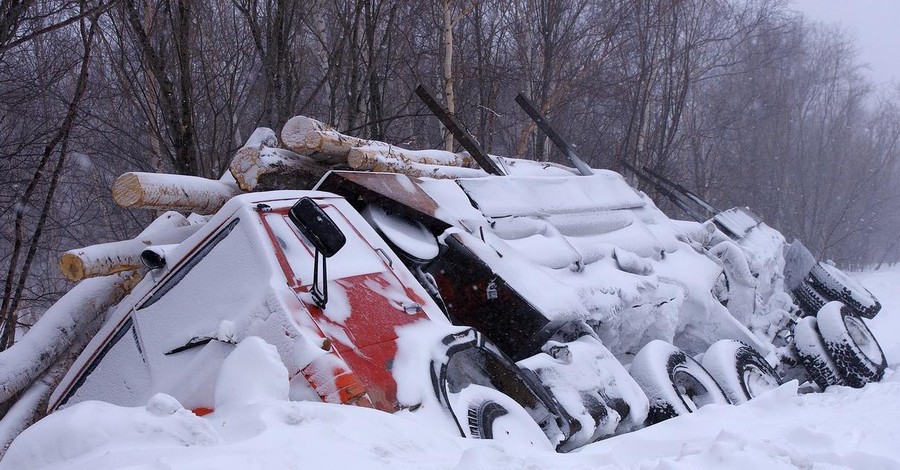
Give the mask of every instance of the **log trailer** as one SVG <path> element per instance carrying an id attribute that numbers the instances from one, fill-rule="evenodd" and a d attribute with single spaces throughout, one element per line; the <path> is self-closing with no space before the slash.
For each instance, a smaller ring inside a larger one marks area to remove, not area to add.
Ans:
<path id="1" fill-rule="evenodd" d="M 290 373 L 291 399 L 350 404 L 416 416 L 468 437 L 518 439 L 564 451 L 692 411 L 708 403 L 740 404 L 790 379 L 798 379 L 809 392 L 837 384 L 860 387 L 883 376 L 886 358 L 864 322 L 881 308 L 870 294 L 834 267 L 817 261 L 747 210 L 722 211 L 694 221 L 672 220 L 616 172 L 589 168 L 567 149 L 574 167 L 486 155 L 471 138 L 465 152 L 415 151 L 344 135 L 315 120 L 298 115 L 284 126 L 280 140 L 270 129 L 259 128 L 237 154 L 222 180 L 128 172 L 115 182 L 112 195 L 122 207 L 185 212 L 163 214 L 136 239 L 72 250 L 62 257 L 61 269 L 73 281 L 131 271 L 140 281 L 110 309 L 100 312 L 104 323 L 58 383 L 50 397 L 48 412 L 92 398 L 130 406 L 142 405 L 155 393 L 168 393 L 199 414 L 215 412 L 213 385 L 218 366 L 239 341 L 255 335 L 275 345 Z M 645 170 L 634 170 L 683 202 L 694 195 Z"/>

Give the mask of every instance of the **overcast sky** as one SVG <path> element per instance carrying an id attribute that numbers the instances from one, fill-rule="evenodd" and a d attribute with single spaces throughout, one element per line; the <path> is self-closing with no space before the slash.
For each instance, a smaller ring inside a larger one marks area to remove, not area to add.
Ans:
<path id="1" fill-rule="evenodd" d="M 828 23 L 839 23 L 856 37 L 861 62 L 869 63 L 871 76 L 877 83 L 900 82 L 900 0 L 794 0 L 794 6 L 812 19 Z"/>

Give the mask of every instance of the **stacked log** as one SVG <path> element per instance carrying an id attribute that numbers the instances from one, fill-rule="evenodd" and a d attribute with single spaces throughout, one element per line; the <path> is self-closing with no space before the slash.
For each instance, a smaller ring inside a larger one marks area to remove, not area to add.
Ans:
<path id="1" fill-rule="evenodd" d="M 303 116 L 294 116 L 284 126 L 281 134 L 282 142 L 286 148 L 298 154 L 308 156 L 319 163 L 330 165 L 345 163 L 351 148 L 371 145 L 372 141 L 341 134 L 330 126 L 319 121 Z"/>
<path id="2" fill-rule="evenodd" d="M 230 165 L 230 171 L 242 191 L 261 191 L 286 188 L 305 189 L 311 188 L 332 167 L 323 165 L 307 156 L 301 155 L 289 150 L 264 146 L 258 150 L 243 148 L 236 154 Z"/>
<path id="3" fill-rule="evenodd" d="M 215 213 L 232 197 L 240 193 L 240 189 L 235 185 L 224 181 L 191 176 L 155 173 L 129 172 L 118 177 L 112 187 L 113 199 L 120 206 L 126 208 L 138 208 L 158 210 L 169 210 L 207 214 Z"/>
<path id="4" fill-rule="evenodd" d="M 65 252 L 60 259 L 59 267 L 66 278 L 75 282 L 94 277 L 141 269 L 140 254 L 147 246 L 180 243 L 199 229 L 200 225 L 190 224 L 184 216 L 175 212 L 167 212 L 150 224 L 134 239 L 94 245 Z"/>
<path id="5" fill-rule="evenodd" d="M 229 172 L 219 180 L 187 176 L 132 172 L 121 175 L 113 185 L 113 198 L 121 207 L 191 212 L 199 214 L 213 214 L 230 198 L 243 192 L 283 189 L 311 189 L 328 171 L 338 168 L 371 171 L 402 173 L 414 177 L 455 178 L 482 177 L 486 175 L 470 155 L 436 150 L 416 151 L 343 134 L 324 123 L 304 116 L 295 116 L 286 123 L 281 132 L 281 148 L 274 130 L 267 128 L 257 128 L 235 154 L 229 166 Z"/>
<path id="6" fill-rule="evenodd" d="M 347 163 L 353 170 L 366 170 L 370 171 L 400 173 L 415 177 L 450 178 L 483 177 L 488 175 L 482 170 L 464 166 L 454 166 L 442 164 L 457 155 L 450 152 L 440 151 L 424 151 L 416 152 L 389 146 L 376 145 L 354 148 L 349 151 Z M 446 156 L 448 160 L 444 160 L 441 158 Z"/>

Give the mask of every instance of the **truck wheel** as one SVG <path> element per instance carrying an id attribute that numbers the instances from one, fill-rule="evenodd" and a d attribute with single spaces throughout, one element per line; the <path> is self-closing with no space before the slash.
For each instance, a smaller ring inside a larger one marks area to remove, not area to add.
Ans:
<path id="1" fill-rule="evenodd" d="M 839 300 L 862 316 L 871 319 L 880 311 L 881 305 L 871 292 L 838 268 L 819 261 L 811 270 L 808 277 L 810 284 L 818 289 L 832 300 Z"/>
<path id="2" fill-rule="evenodd" d="M 718 384 L 701 365 L 678 348 L 663 341 L 655 340 L 643 347 L 635 357 L 630 370 L 631 375 L 649 398 L 650 408 L 647 420 L 648 424 L 654 424 L 675 416 L 690 413 L 709 403 L 726 404 L 730 402 Z"/>
<path id="3" fill-rule="evenodd" d="M 721 387 L 730 402 L 736 404 L 744 403 L 765 392 L 776 388 L 782 384 L 782 380 L 772 366 L 754 349 L 740 341 L 726 339 L 718 341 L 707 350 L 702 359 L 702 365 Z"/>
<path id="4" fill-rule="evenodd" d="M 818 311 L 829 301 L 818 289 L 806 281 L 803 281 L 793 292 L 796 302 L 806 316 L 815 316 Z"/>
<path id="5" fill-rule="evenodd" d="M 794 350 L 812 380 L 823 390 L 831 385 L 842 385 L 846 384 L 843 374 L 831 358 L 827 348 L 820 334 L 816 318 L 812 317 L 806 317 L 799 320 L 794 329 Z"/>
<path id="6" fill-rule="evenodd" d="M 476 384 L 471 384 L 450 398 L 452 410 L 461 426 L 463 437 L 479 439 L 492 439 L 503 442 L 549 450 L 553 450 L 553 446 L 539 426 L 522 406 L 506 395 L 494 389 Z"/>
<path id="7" fill-rule="evenodd" d="M 840 302 L 830 302 L 818 312 L 817 320 L 822 338 L 831 356 L 846 378 L 848 385 L 859 388 L 870 382 L 877 382 L 883 377 L 887 362 L 882 350 L 876 339 L 860 317 L 855 314 L 853 310 Z"/>

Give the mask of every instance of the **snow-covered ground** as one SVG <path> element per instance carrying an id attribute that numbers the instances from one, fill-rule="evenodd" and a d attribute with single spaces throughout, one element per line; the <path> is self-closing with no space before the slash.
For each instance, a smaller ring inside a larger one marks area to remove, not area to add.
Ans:
<path id="1" fill-rule="evenodd" d="M 900 266 L 857 276 L 883 303 L 883 311 L 869 324 L 882 345 L 891 367 L 883 381 L 858 390 L 834 386 L 824 393 L 796 395 L 797 383 L 790 383 L 743 406 L 707 406 L 696 413 L 590 445 L 570 454 L 556 454 L 550 450 L 459 438 L 424 427 L 403 414 L 393 415 L 358 407 L 285 401 L 286 384 L 280 383 L 280 365 L 264 344 L 252 343 L 225 368 L 217 389 L 217 413 L 203 418 L 193 415 L 168 396 L 155 396 L 146 407 L 126 408 L 94 402 L 82 403 L 50 416 L 23 433 L 0 463 L 0 470 L 49 469 L 246 469 L 250 468 L 481 469 L 653 469 L 899 469 L 900 461 L 900 374 L 896 374 L 900 357 Z M 249 376 L 245 365 L 254 364 Z"/>

